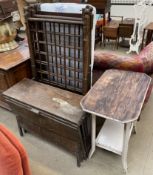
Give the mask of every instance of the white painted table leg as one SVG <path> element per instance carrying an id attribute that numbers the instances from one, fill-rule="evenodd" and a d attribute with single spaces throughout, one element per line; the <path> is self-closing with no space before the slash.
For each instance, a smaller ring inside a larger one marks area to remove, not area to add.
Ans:
<path id="1" fill-rule="evenodd" d="M 124 140 L 123 138 L 124 142 L 123 145 L 122 160 L 123 168 L 125 173 L 127 173 L 127 159 L 128 149 L 129 139 L 131 134 L 132 128 L 131 128 L 133 124 L 131 123 L 128 123 L 124 124 Z"/>
<path id="2" fill-rule="evenodd" d="M 92 128 L 91 139 L 91 149 L 89 155 L 89 157 L 90 159 L 93 154 L 95 150 L 96 144 L 96 116 L 94 115 L 92 115 L 92 126 L 91 130 Z"/>

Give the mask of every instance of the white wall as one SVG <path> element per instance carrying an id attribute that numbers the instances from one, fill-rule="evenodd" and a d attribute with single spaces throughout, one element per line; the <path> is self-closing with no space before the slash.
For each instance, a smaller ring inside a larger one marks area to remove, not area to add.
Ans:
<path id="1" fill-rule="evenodd" d="M 134 16 L 134 10 L 133 6 L 118 5 L 115 5 L 111 7 L 111 15 L 115 15 L 122 16 L 128 18 L 133 18 Z M 149 8 L 147 14 L 147 18 L 148 18 L 150 19 L 148 20 L 153 22 L 153 6 Z"/>
<path id="2" fill-rule="evenodd" d="M 134 8 L 133 10 L 132 6 L 117 5 L 115 5 L 111 7 L 111 15 L 113 16 L 114 15 L 119 16 L 123 16 L 128 18 L 132 18 L 134 15 Z"/>

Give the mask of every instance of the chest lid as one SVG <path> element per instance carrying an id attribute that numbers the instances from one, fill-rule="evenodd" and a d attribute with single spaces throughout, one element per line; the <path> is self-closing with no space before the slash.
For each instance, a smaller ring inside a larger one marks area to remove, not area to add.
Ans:
<path id="1" fill-rule="evenodd" d="M 28 106 L 49 114 L 56 116 L 60 119 L 72 122 L 72 123 L 79 124 L 81 120 L 83 115 L 83 111 L 81 110 L 80 103 L 82 96 L 74 93 L 57 88 L 44 84 L 28 79 L 24 79 L 3 93 L 4 97 L 7 98 L 8 101 L 12 99 L 14 101 L 24 104 L 28 105 Z"/>

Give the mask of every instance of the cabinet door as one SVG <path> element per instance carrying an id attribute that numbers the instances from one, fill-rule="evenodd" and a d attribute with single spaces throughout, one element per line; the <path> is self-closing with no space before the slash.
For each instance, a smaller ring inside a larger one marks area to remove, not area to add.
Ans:
<path id="1" fill-rule="evenodd" d="M 9 88 L 7 87 L 9 87 L 7 82 L 6 75 L 5 74 L 0 72 L 0 91 L 4 91 L 5 90 Z"/>

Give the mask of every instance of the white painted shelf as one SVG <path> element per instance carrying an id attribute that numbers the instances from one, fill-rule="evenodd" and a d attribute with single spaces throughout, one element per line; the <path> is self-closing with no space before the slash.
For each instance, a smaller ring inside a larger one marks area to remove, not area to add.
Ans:
<path id="1" fill-rule="evenodd" d="M 96 142 L 96 146 L 103 148 L 107 150 L 115 153 L 120 155 L 122 154 L 124 139 L 124 124 L 114 121 L 110 120 L 106 120 L 97 137 Z"/>

